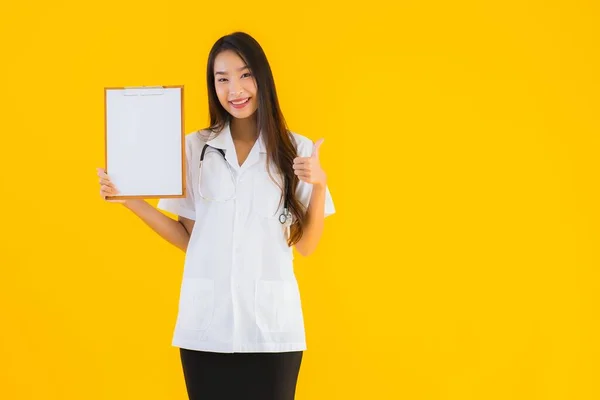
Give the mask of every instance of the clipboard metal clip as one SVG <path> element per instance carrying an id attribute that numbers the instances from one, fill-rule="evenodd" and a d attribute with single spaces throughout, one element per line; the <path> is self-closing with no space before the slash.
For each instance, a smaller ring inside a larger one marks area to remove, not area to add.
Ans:
<path id="1" fill-rule="evenodd" d="M 162 86 L 139 86 L 135 87 L 125 87 L 123 93 L 124 96 L 148 96 L 163 95 L 165 88 Z"/>

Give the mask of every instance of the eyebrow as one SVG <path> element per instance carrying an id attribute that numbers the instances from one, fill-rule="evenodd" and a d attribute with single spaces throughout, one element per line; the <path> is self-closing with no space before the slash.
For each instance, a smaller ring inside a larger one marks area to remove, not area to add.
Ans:
<path id="1" fill-rule="evenodd" d="M 227 72 L 223 71 L 217 71 L 216 70 L 215 75 L 227 75 Z M 243 66 L 243 67 L 236 69 L 239 71 L 241 71 L 245 69 L 249 69 L 250 68 L 246 65 Z"/>

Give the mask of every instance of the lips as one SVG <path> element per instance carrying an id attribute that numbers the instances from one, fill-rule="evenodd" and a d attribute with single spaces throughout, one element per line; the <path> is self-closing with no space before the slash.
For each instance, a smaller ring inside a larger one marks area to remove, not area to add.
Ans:
<path id="1" fill-rule="evenodd" d="M 229 101 L 229 102 L 234 108 L 238 109 L 242 108 L 249 103 L 250 97 L 246 98 L 242 98 Z"/>

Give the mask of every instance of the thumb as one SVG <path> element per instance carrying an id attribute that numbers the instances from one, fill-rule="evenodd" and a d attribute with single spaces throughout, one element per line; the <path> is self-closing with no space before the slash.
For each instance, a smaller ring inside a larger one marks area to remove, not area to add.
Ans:
<path id="1" fill-rule="evenodd" d="M 313 148 L 312 157 L 318 157 L 319 155 L 319 151 L 320 147 L 324 141 L 326 139 L 322 138 L 318 140 L 314 143 Z"/>

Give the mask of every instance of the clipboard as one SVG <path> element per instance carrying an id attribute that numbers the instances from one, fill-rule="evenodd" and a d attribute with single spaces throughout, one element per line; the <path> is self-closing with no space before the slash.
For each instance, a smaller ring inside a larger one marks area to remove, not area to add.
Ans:
<path id="1" fill-rule="evenodd" d="M 186 196 L 186 170 L 184 104 L 184 85 L 167 86 L 104 87 L 105 142 L 105 169 L 120 194 L 115 196 L 107 196 L 107 199 L 133 199 L 182 198 Z"/>

